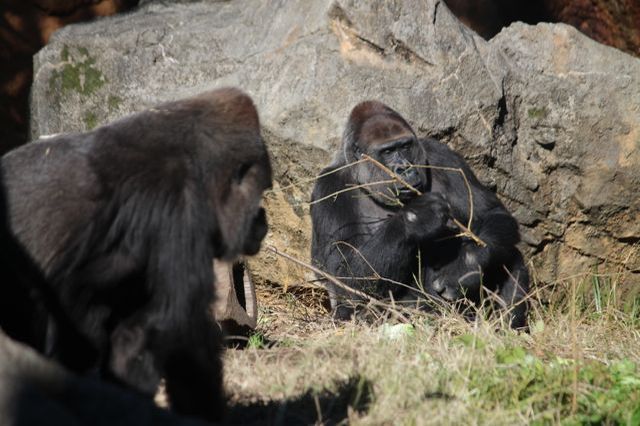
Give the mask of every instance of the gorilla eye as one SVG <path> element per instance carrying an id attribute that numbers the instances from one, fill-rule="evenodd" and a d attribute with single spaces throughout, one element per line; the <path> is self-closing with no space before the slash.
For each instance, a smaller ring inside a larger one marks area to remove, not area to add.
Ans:
<path id="1" fill-rule="evenodd" d="M 244 178 L 251 168 L 251 164 L 249 163 L 243 163 L 236 172 L 234 178 L 235 182 L 241 182 Z"/>

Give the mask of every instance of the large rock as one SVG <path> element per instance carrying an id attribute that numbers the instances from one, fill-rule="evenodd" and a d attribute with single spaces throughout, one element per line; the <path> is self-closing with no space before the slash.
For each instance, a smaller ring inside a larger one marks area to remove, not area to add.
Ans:
<path id="1" fill-rule="evenodd" d="M 375 98 L 388 103 L 408 118 L 419 134 L 435 136 L 464 154 L 481 179 L 498 193 L 520 222 L 524 249 L 538 278 L 547 282 L 591 271 L 594 265 L 604 264 L 600 271 L 624 272 L 627 280 L 639 282 L 640 203 L 636 194 L 640 181 L 640 60 L 596 43 L 567 25 L 512 25 L 488 43 L 460 23 L 439 0 L 377 2 L 320 0 L 308 1 L 238 0 L 224 3 L 212 2 L 146 6 L 133 14 L 63 28 L 34 59 L 35 79 L 32 94 L 32 136 L 88 129 L 138 109 L 221 85 L 238 85 L 254 97 L 276 165 L 276 190 L 268 199 L 273 227 L 266 242 L 308 258 L 308 181 L 330 157 L 328 153 L 337 147 L 349 110 L 360 100 Z M 281 282 L 283 269 L 266 260 L 251 269 L 268 280 Z M 286 274 L 293 282 L 309 278 L 303 271 L 293 269 Z"/>

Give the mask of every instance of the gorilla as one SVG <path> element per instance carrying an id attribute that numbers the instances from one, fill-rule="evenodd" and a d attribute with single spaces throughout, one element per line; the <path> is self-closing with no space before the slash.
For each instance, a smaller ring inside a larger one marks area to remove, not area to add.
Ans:
<path id="1" fill-rule="evenodd" d="M 31 349 L 10 339 L 0 331 L 0 410 L 3 426 L 37 425 L 58 426 L 81 425 L 104 426 L 203 426 L 211 424 L 191 417 L 185 417 L 158 407 L 153 401 L 141 394 L 101 380 L 96 377 L 79 377 L 66 371 L 55 363 L 39 355 Z"/>
<path id="2" fill-rule="evenodd" d="M 27 343 L 75 372 L 90 373 L 153 396 L 162 377 L 172 408 L 179 413 L 216 421 L 223 412 L 221 353 L 221 336 L 210 309 L 214 298 L 212 259 L 232 260 L 241 254 L 256 254 L 267 231 L 266 216 L 261 204 L 262 193 L 271 186 L 271 168 L 268 153 L 261 137 L 257 111 L 250 97 L 235 88 L 224 88 L 162 105 L 127 117 L 86 133 L 70 134 L 28 144 L 6 154 L 1 160 L 3 237 L 0 252 L 11 278 L 0 283 L 0 325 L 12 338 Z"/>
<path id="3" fill-rule="evenodd" d="M 519 241 L 518 224 L 494 194 L 482 185 L 462 158 L 443 144 L 433 139 L 418 139 L 410 125 L 395 111 L 378 101 L 367 101 L 359 104 L 352 110 L 343 137 L 341 150 L 332 164 L 322 171 L 312 193 L 312 259 L 316 266 L 341 280 L 348 286 L 377 298 L 427 308 L 432 300 L 464 306 L 463 301 L 479 305 L 485 300 L 493 300 L 493 304 L 507 309 L 511 327 L 525 328 L 527 309 L 525 300 L 528 289 L 528 272 L 521 254 L 515 246 Z M 363 297 L 326 281 L 335 317 L 345 319 L 355 314 L 354 302 L 363 302 Z M 477 238 L 461 233 L 461 226 L 471 219 L 470 228 Z"/>

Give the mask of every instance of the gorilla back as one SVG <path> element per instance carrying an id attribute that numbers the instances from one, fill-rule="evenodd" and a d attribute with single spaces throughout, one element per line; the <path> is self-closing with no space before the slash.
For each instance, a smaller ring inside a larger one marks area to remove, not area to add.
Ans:
<path id="1" fill-rule="evenodd" d="M 423 306 L 428 298 L 457 303 L 463 299 L 478 304 L 483 303 L 483 294 L 491 294 L 489 298 L 509 311 L 511 327 L 525 327 L 527 309 L 525 301 L 528 288 L 528 273 L 521 255 L 515 246 L 519 239 L 517 223 L 494 194 L 482 185 L 462 158 L 444 145 L 432 139 L 418 139 L 409 125 L 399 114 L 380 102 L 368 101 L 358 105 L 352 110 L 343 136 L 342 147 L 333 164 L 322 171 L 313 191 L 311 212 L 313 225 L 312 258 L 315 264 L 351 287 L 379 298 L 393 298 L 395 302 Z M 353 294 L 327 282 L 336 317 L 347 318 L 354 313 L 353 303 L 360 300 Z M 471 229 L 485 245 L 460 235 L 458 223 L 467 224 L 472 215 Z M 348 187 L 357 189 L 338 193 Z"/>
<path id="2" fill-rule="evenodd" d="M 250 98 L 236 89 L 220 89 L 135 114 L 87 133 L 65 135 L 25 145 L 2 157 L 3 192 L 6 204 L 5 231 L 22 249 L 43 279 L 16 279 L 14 283 L 2 282 L 0 294 L 23 298 L 20 303 L 38 307 L 0 325 L 13 337 L 33 345 L 77 372 L 96 370 L 108 378 L 152 395 L 163 376 L 172 407 L 180 412 L 216 420 L 222 409 L 220 336 L 209 309 L 214 297 L 212 258 L 232 259 L 241 254 L 256 254 L 267 229 L 265 213 L 260 204 L 263 191 L 271 186 L 271 169 L 265 145 L 261 138 L 257 112 Z M 31 285 L 27 291 L 16 291 L 8 286 L 26 284 Z M 16 270 L 15 276 L 21 278 L 27 271 Z"/>

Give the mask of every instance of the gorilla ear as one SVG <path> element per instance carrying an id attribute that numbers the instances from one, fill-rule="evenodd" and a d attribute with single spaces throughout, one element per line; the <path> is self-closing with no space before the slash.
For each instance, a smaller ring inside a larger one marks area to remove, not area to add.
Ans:
<path id="1" fill-rule="evenodd" d="M 353 145 L 353 151 L 355 156 L 359 158 L 362 154 L 363 152 L 360 147 L 357 141 L 354 140 Z"/>

